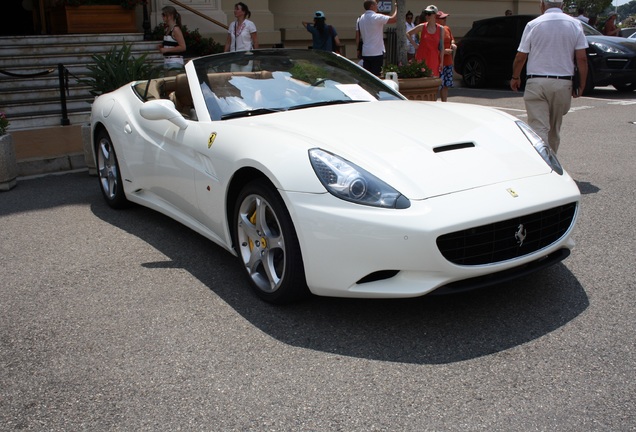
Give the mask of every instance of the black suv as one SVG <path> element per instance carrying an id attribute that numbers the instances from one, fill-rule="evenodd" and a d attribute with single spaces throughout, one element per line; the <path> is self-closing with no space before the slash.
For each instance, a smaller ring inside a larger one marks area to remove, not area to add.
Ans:
<path id="1" fill-rule="evenodd" d="M 482 87 L 489 83 L 510 79 L 513 61 L 525 26 L 529 21 L 537 17 L 536 15 L 518 15 L 514 16 L 504 16 L 475 21 L 472 27 L 458 44 L 454 65 L 456 72 L 462 75 L 464 84 L 468 87 Z M 589 92 L 596 86 L 612 85 L 619 91 L 636 91 L 636 41 L 626 38 L 605 36 L 589 25 L 581 23 L 589 45 L 587 50 L 588 66 L 588 76 L 585 92 Z M 522 76 L 522 82 L 525 82 L 525 67 Z"/>

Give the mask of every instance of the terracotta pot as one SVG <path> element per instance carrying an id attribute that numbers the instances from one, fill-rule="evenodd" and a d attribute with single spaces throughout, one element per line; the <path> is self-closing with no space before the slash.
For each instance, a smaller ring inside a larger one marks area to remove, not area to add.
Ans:
<path id="1" fill-rule="evenodd" d="M 398 79 L 400 93 L 410 100 L 429 101 L 437 101 L 437 94 L 442 82 L 440 78 L 430 77 L 424 77 L 422 78 L 412 78 Z"/>
<path id="2" fill-rule="evenodd" d="M 0 136 L 0 191 L 7 191 L 15 187 L 18 170 L 17 169 L 17 164 L 14 145 L 12 137 L 9 133 L 4 135 Z"/>
<path id="3" fill-rule="evenodd" d="M 132 33 L 137 32 L 135 9 L 125 9 L 118 5 L 84 5 L 80 6 L 65 6 L 53 9 L 50 13 L 52 34 L 98 33 Z"/>

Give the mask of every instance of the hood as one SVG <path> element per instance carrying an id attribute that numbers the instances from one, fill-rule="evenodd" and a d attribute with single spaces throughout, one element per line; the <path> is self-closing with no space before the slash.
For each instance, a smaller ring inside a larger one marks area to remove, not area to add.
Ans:
<path id="1" fill-rule="evenodd" d="M 550 169 L 538 154 L 515 123 L 514 118 L 500 111 L 475 105 L 432 102 L 386 101 L 311 108 L 249 118 L 249 126 L 279 132 L 287 138 L 292 134 L 309 149 L 317 147 L 335 154 L 363 168 L 387 183 L 410 199 L 422 199 L 516 179 L 551 173 Z"/>

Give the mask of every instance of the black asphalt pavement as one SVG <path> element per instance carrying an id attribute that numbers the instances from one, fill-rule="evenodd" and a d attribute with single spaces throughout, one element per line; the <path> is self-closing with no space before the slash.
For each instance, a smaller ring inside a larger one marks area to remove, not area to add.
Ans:
<path id="1" fill-rule="evenodd" d="M 0 430 L 67 431 L 85 430 L 332 431 L 636 431 L 636 273 L 635 268 L 636 94 L 620 95 L 611 90 L 601 90 L 575 101 L 564 123 L 560 159 L 583 191 L 581 212 L 575 234 L 577 247 L 566 261 L 527 278 L 471 293 L 400 300 L 351 300 L 314 297 L 302 303 L 284 307 L 269 306 L 251 294 L 238 261 L 227 252 L 165 216 L 140 207 L 115 212 L 103 202 L 96 179 L 83 172 L 19 180 L 17 187 L 0 196 Z M 451 91 L 451 101 L 491 105 L 524 119 L 521 96 L 503 88 L 483 90 L 458 89 Z"/>

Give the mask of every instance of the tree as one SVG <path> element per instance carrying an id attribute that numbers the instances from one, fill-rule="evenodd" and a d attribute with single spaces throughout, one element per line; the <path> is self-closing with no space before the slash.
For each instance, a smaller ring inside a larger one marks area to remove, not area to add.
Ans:
<path id="1" fill-rule="evenodd" d="M 406 23 L 405 18 L 407 10 L 406 7 L 406 0 L 397 0 L 397 11 L 398 9 L 396 28 L 397 52 L 398 64 L 406 65 L 407 61 L 407 38 L 405 29 Z"/>
<path id="2" fill-rule="evenodd" d="M 620 6 L 616 9 L 618 16 L 619 21 L 623 22 L 623 26 L 634 26 L 634 22 L 636 15 L 636 0 L 632 0 L 631 2 L 624 4 Z"/>
<path id="3" fill-rule="evenodd" d="M 571 3 L 570 6 L 575 11 L 580 8 L 584 9 L 588 16 L 599 16 L 604 15 L 604 11 L 610 7 L 612 3 L 612 0 L 578 0 L 574 3 Z"/>

